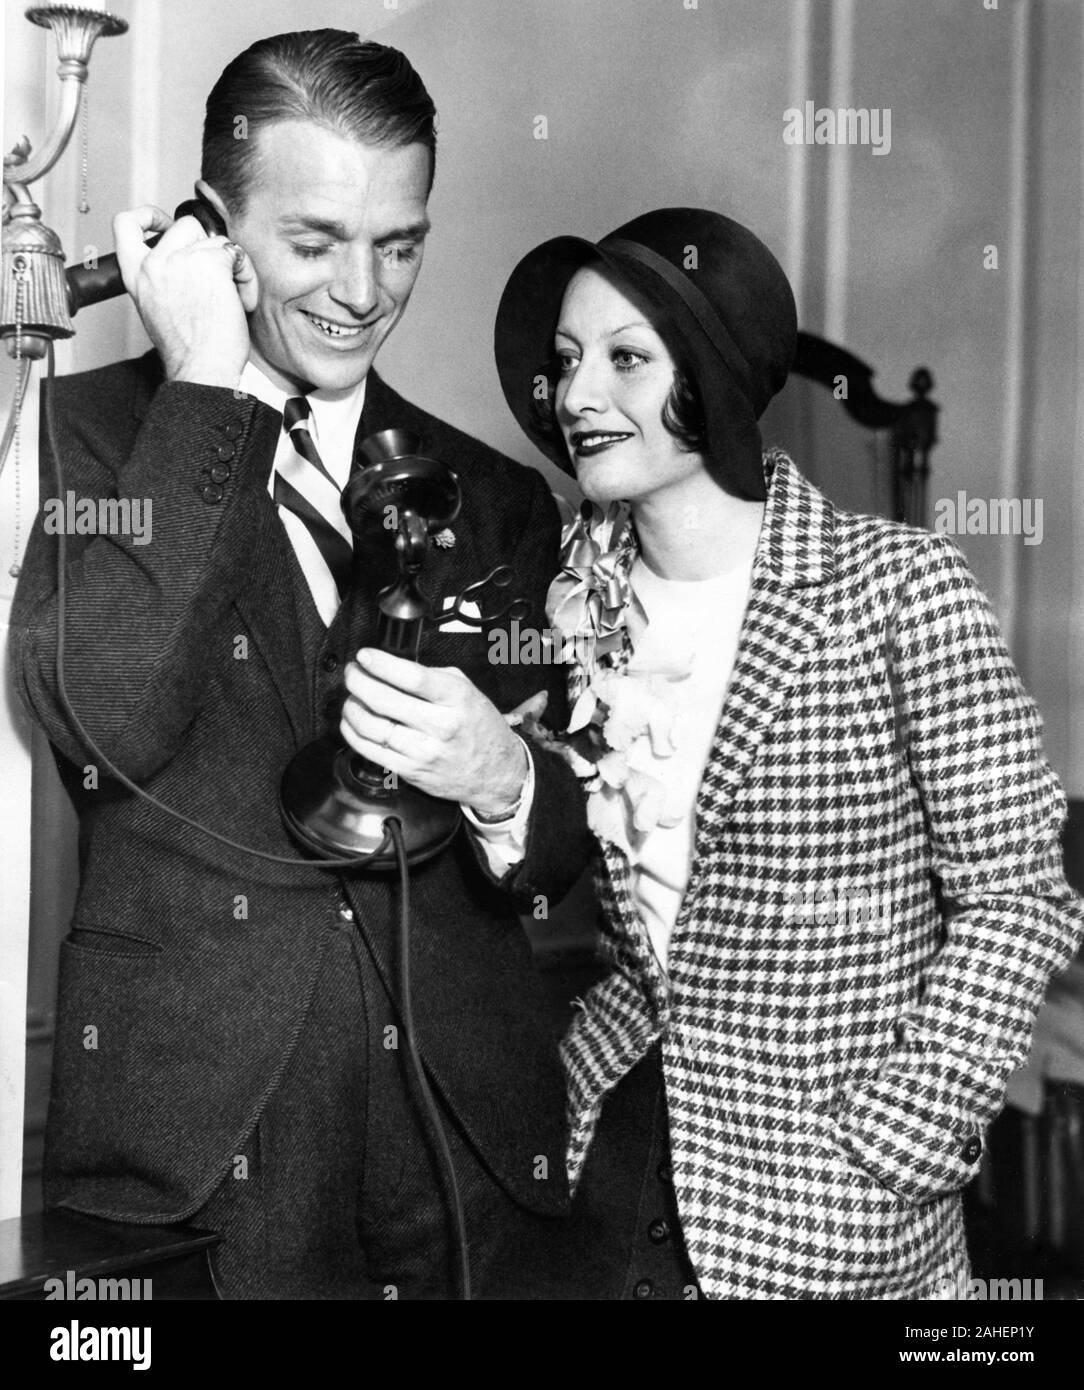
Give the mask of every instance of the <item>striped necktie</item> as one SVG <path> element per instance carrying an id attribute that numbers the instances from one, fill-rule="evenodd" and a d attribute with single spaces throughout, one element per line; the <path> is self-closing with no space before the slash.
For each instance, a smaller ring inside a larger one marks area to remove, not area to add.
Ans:
<path id="1" fill-rule="evenodd" d="M 274 501 L 297 517 L 306 527 L 334 580 L 341 600 L 349 586 L 353 556 L 352 545 L 328 518 L 333 516 L 341 522 L 340 489 L 321 459 L 308 428 L 310 406 L 305 396 L 286 400 L 283 411 L 283 428 L 288 433 L 297 453 L 313 471 L 296 474 L 297 487 L 276 469 L 274 480 Z"/>

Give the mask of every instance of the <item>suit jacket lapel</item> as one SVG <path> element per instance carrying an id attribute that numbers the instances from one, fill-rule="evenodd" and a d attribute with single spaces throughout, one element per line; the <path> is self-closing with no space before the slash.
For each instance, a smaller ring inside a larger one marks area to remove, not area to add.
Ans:
<path id="1" fill-rule="evenodd" d="M 301 620 L 296 608 L 292 568 L 297 562 L 270 495 L 264 492 L 260 497 L 260 533 L 250 569 L 249 581 L 237 599 L 237 606 L 266 662 L 297 739 L 301 742 L 312 736 L 310 706 L 310 675 L 305 662 L 300 630 Z"/>

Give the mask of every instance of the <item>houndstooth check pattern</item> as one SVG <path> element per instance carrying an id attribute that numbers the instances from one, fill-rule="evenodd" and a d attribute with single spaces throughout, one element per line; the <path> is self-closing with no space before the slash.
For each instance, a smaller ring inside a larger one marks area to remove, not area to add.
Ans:
<path id="1" fill-rule="evenodd" d="M 835 509 L 779 451 L 764 456 L 770 492 L 735 672 L 698 797 L 694 870 L 672 936 L 667 981 L 659 971 L 631 898 L 627 860 L 611 846 L 601 847 L 596 867 L 610 975 L 589 993 L 563 1045 L 571 1121 L 570 1177 L 577 1180 L 607 1093 L 657 1039 L 662 1043 L 676 1189 L 687 1246 L 707 1296 L 722 1298 L 902 1299 L 957 1296 L 969 1277 L 959 1192 L 975 1173 L 975 1141 L 1001 1106 L 1006 1078 L 1027 1056 L 1032 1023 L 1050 975 L 1068 963 L 1084 929 L 1081 904 L 1063 880 L 1059 841 L 1065 798 L 1040 748 L 1041 722 L 1011 663 L 991 609 L 955 545 L 943 536 Z M 848 908 L 865 894 L 874 914 Z"/>

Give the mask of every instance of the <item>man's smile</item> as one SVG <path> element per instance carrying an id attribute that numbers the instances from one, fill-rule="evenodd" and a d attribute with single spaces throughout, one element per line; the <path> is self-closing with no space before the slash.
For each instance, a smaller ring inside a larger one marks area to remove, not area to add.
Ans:
<path id="1" fill-rule="evenodd" d="M 373 324 L 363 325 L 354 324 L 349 325 L 326 319 L 302 308 L 301 313 L 327 337 L 344 338 L 356 338 L 365 332 Z"/>

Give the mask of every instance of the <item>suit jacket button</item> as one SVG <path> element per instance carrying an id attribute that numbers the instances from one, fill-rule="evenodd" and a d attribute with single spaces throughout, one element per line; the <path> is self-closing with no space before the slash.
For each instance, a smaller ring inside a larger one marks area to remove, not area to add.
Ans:
<path id="1" fill-rule="evenodd" d="M 222 432 L 228 440 L 235 440 L 242 434 L 242 425 L 236 421 L 229 421 L 223 428 Z"/>
<path id="2" fill-rule="evenodd" d="M 201 494 L 205 502 L 212 504 L 220 502 L 225 494 L 222 487 L 215 483 L 210 483 L 201 488 Z"/>
<path id="3" fill-rule="evenodd" d="M 217 450 L 217 456 L 220 461 L 225 462 L 232 459 L 235 455 L 236 451 L 233 443 L 228 443 L 219 446 Z"/>
<path id="4" fill-rule="evenodd" d="M 978 1161 L 981 1156 L 983 1149 L 981 1140 L 976 1136 L 972 1136 L 967 1139 L 962 1148 L 961 1152 L 961 1156 L 965 1162 L 972 1164 Z"/>
<path id="5" fill-rule="evenodd" d="M 669 1238 L 670 1232 L 670 1228 L 668 1222 L 663 1219 L 658 1219 L 651 1222 L 648 1228 L 648 1235 L 653 1244 L 662 1244 Z"/>
<path id="6" fill-rule="evenodd" d="M 323 656 L 321 663 L 322 667 L 325 672 L 332 673 L 336 672 L 339 668 L 340 663 L 339 658 L 336 653 L 328 653 Z"/>
<path id="7" fill-rule="evenodd" d="M 228 480 L 231 471 L 229 467 L 224 464 L 214 464 L 207 471 L 212 482 L 216 484 L 221 484 Z"/>
<path id="8" fill-rule="evenodd" d="M 634 1298 L 639 1299 L 651 1299 L 654 1295 L 654 1284 L 649 1280 L 645 1279 L 637 1282 L 634 1288 Z"/>

